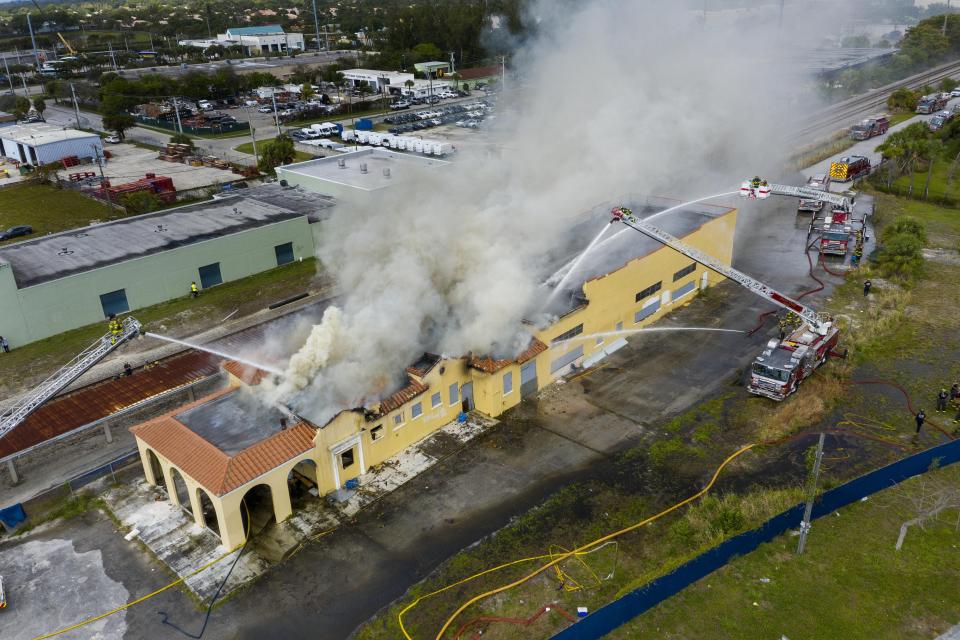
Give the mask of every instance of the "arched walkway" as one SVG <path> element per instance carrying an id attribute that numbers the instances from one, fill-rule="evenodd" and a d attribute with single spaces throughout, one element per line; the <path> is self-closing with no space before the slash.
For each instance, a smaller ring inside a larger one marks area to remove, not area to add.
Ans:
<path id="1" fill-rule="evenodd" d="M 200 505 L 201 517 L 205 526 L 220 537 L 220 528 L 215 508 L 207 493 L 202 489 L 198 487 L 197 492 L 198 501 Z"/>
<path id="2" fill-rule="evenodd" d="M 295 465 L 288 475 L 288 484 L 291 503 L 294 509 L 299 508 L 307 501 L 315 497 L 309 493 L 311 489 L 315 489 L 318 485 L 317 472 L 317 465 L 312 459 L 306 459 L 301 461 Z"/>
<path id="3" fill-rule="evenodd" d="M 271 487 L 266 484 L 259 484 L 249 489 L 241 500 L 241 515 L 244 534 L 255 535 L 271 523 L 276 522 L 274 502 Z"/>
<path id="4" fill-rule="evenodd" d="M 179 471 L 175 468 L 171 466 L 170 470 L 171 480 L 173 487 L 173 493 L 176 495 L 177 501 L 182 508 L 189 512 L 193 511 L 192 510 L 189 494 L 185 481 Z"/>
<path id="5" fill-rule="evenodd" d="M 147 456 L 152 473 L 153 473 L 156 485 L 165 488 L 165 479 L 160 461 L 156 455 L 151 449 L 147 449 Z"/>

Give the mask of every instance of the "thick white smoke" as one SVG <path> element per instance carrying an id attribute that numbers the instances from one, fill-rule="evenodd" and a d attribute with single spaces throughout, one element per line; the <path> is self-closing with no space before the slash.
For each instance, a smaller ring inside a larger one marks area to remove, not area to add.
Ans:
<path id="1" fill-rule="evenodd" d="M 694 14 L 675 8 L 673 1 L 599 0 L 587 3 L 543 2 L 534 8 L 538 34 L 515 53 L 490 138 L 500 144 L 485 152 L 459 152 L 453 165 L 395 186 L 372 202 L 342 203 L 324 229 L 318 256 L 345 292 L 340 309 L 330 309 L 291 362 L 286 380 L 265 390 L 321 424 L 337 411 L 377 399 L 402 383 L 403 369 L 423 351 L 459 355 L 469 352 L 512 355 L 529 340 L 520 323 L 544 302 L 545 255 L 561 241 L 577 214 L 626 192 L 695 197 L 732 188 L 746 175 L 773 172 L 773 162 L 785 155 L 776 142 L 803 87 L 792 70 L 777 62 L 786 38 L 772 26 L 705 27 Z"/>

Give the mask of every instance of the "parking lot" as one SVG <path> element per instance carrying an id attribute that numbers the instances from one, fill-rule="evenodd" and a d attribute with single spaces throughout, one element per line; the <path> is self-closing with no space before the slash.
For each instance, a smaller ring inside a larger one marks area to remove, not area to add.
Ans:
<path id="1" fill-rule="evenodd" d="M 205 166 L 198 167 L 159 160 L 157 152 L 128 144 L 106 145 L 111 156 L 103 166 L 103 176 L 115 185 L 135 181 L 144 177 L 147 172 L 172 177 L 177 190 L 186 190 L 213 185 L 233 180 L 237 177 L 228 171 Z M 70 181 L 70 175 L 78 173 L 93 173 L 99 178 L 99 170 L 96 164 L 90 164 L 71 167 L 58 171 L 58 177 L 65 181 Z"/>

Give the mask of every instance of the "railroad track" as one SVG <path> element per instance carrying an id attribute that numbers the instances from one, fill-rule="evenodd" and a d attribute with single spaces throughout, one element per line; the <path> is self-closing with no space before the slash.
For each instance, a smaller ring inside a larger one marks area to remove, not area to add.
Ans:
<path id="1" fill-rule="evenodd" d="M 790 135 L 793 140 L 810 139 L 818 133 L 843 128 L 852 124 L 865 112 L 884 109 L 890 92 L 903 86 L 914 90 L 927 84 L 934 85 L 946 78 L 960 74 L 960 60 L 958 60 L 876 89 L 864 95 L 853 97 L 812 114 L 800 123 L 800 127 Z"/>

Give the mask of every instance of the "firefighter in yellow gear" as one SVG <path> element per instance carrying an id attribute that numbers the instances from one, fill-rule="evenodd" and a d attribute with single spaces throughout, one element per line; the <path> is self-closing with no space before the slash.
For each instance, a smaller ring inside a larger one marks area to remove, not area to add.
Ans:
<path id="1" fill-rule="evenodd" d="M 111 344 L 116 344 L 123 331 L 123 326 L 120 320 L 113 314 L 109 315 L 108 330 L 111 335 Z"/>
<path id="2" fill-rule="evenodd" d="M 197 282 L 191 282 L 190 289 L 192 299 L 193 298 L 197 298 L 199 294 L 199 289 L 196 283 Z"/>

